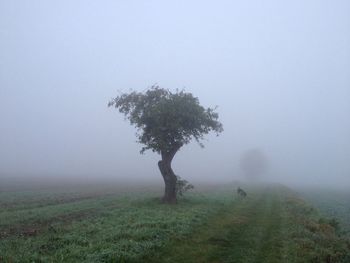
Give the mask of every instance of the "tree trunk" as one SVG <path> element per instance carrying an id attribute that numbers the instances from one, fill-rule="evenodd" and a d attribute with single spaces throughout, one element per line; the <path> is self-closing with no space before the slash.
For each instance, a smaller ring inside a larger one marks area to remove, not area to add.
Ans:
<path id="1" fill-rule="evenodd" d="M 177 179 L 175 174 L 172 169 L 171 164 L 173 158 L 180 147 L 179 147 L 169 152 L 161 152 L 162 158 L 163 159 L 158 162 L 158 166 L 162 175 L 164 180 L 165 186 L 164 197 L 163 195 L 162 201 L 165 203 L 172 204 L 176 204 L 177 200 L 176 193 L 176 185 Z"/>
<path id="2" fill-rule="evenodd" d="M 164 160 L 162 160 L 158 162 L 158 164 L 159 168 L 163 177 L 165 185 L 165 189 L 164 194 L 162 201 L 166 203 L 175 204 L 177 200 L 176 197 L 176 176 L 172 170 L 171 166 L 171 162 Z"/>

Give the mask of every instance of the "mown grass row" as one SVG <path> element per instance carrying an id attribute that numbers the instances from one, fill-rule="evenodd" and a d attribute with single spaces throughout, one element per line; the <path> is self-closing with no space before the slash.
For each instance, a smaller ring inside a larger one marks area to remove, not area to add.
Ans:
<path id="1" fill-rule="evenodd" d="M 63 204 L 89 199 L 110 195 L 117 196 L 128 196 L 128 193 L 137 194 L 150 192 L 154 192 L 154 186 L 150 187 L 131 186 L 125 186 L 114 184 L 108 185 L 103 184 L 94 186 L 89 185 L 71 186 L 59 186 L 55 187 L 51 186 L 46 188 L 33 189 L 24 191 L 10 191 L 0 192 L 0 213 L 31 209 L 52 205 Z"/>

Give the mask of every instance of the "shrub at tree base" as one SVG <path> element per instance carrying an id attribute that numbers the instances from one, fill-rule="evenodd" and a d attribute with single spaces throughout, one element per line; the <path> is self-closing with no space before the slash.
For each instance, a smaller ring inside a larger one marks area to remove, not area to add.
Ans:
<path id="1" fill-rule="evenodd" d="M 176 194 L 179 196 L 183 196 L 185 192 L 190 191 L 188 190 L 194 189 L 194 186 L 188 182 L 189 181 L 183 179 L 179 176 L 176 176 L 177 180 L 176 185 Z"/>

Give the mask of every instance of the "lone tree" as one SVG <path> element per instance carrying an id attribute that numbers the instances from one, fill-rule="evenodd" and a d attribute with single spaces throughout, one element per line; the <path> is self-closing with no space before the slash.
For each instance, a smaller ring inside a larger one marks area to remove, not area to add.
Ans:
<path id="1" fill-rule="evenodd" d="M 171 164 L 175 155 L 183 145 L 188 144 L 193 138 L 203 147 L 201 141 L 205 135 L 212 131 L 216 132 L 217 135 L 223 131 L 223 126 L 218 120 L 218 115 L 213 108 L 205 108 L 199 104 L 199 100 L 190 93 L 181 90 L 174 93 L 167 89 L 160 88 L 159 86 L 153 86 L 145 92 L 139 92 L 133 91 L 129 93 L 123 93 L 109 102 L 108 106 L 117 108 L 130 122 L 130 124 L 136 127 L 138 131 L 136 135 L 139 143 L 144 144 L 140 152 L 143 153 L 147 150 L 151 150 L 160 154 L 162 159 L 157 163 L 164 180 L 165 188 L 163 202 L 176 204 L 176 186 L 177 178 L 172 169 Z"/>
<path id="2" fill-rule="evenodd" d="M 268 162 L 267 158 L 263 152 L 259 149 L 251 149 L 244 153 L 241 158 L 240 163 L 240 167 L 244 173 L 247 178 L 252 180 L 256 179 L 262 174 L 266 172 L 268 168 Z"/>

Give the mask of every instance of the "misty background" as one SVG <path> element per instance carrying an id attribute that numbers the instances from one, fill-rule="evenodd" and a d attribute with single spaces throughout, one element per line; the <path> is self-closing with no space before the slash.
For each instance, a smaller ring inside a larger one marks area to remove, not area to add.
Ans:
<path id="1" fill-rule="evenodd" d="M 159 156 L 149 151 L 140 156 L 141 145 L 136 143 L 135 131 L 117 110 L 107 107 L 108 100 L 118 95 L 118 90 L 126 92 L 132 89 L 141 91 L 154 84 L 173 90 L 184 88 L 198 97 L 205 107 L 217 106 L 224 131 L 219 137 L 208 136 L 203 150 L 194 142 L 182 148 L 175 157 L 173 167 L 176 173 L 194 183 L 200 181 L 225 182 L 241 178 L 239 159 L 244 152 L 252 148 L 260 148 L 269 159 L 269 173 L 265 174 L 264 180 L 295 184 L 350 187 L 350 2 L 346 0 L 328 1 L 322 0 L 270 1 L 75 1 L 0 1 L 0 177 L 84 178 L 84 181 L 111 178 L 119 180 L 146 180 L 163 181 L 157 166 Z"/>

